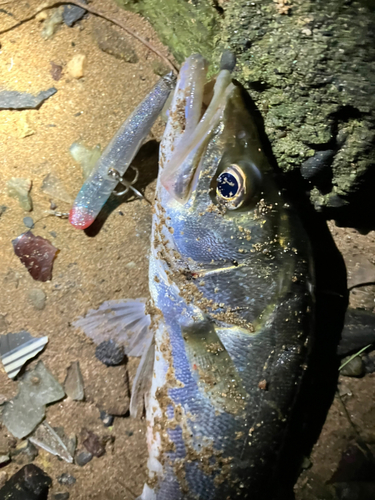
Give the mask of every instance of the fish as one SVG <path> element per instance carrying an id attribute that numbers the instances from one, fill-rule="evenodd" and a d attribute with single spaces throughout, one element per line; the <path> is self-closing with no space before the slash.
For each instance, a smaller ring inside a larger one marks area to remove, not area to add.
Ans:
<path id="1" fill-rule="evenodd" d="M 191 55 L 181 67 L 160 148 L 159 168 L 153 212 L 149 270 L 150 301 L 108 301 L 74 323 L 96 342 L 115 337 L 131 355 L 142 355 L 133 386 L 130 414 L 139 417 L 145 403 L 147 424 L 148 460 L 148 479 L 138 500 L 177 500 L 282 499 L 293 498 L 292 487 L 298 475 L 302 450 L 299 440 L 306 432 L 306 419 L 314 420 L 313 403 L 308 412 L 300 402 L 321 394 L 311 383 L 310 363 L 323 336 L 316 335 L 317 324 L 330 324 L 324 316 L 320 318 L 317 308 L 315 250 L 301 214 L 289 200 L 276 165 L 265 146 L 255 108 L 246 90 L 232 77 L 236 59 L 230 51 L 224 51 L 219 72 L 212 81 L 207 82 L 208 63 L 200 54 Z M 328 292 L 322 301 L 331 296 L 344 304 L 343 295 Z M 342 314 L 334 319 L 340 331 Z M 333 399 L 332 391 L 325 406 Z M 324 421 L 324 410 L 318 424 Z"/>

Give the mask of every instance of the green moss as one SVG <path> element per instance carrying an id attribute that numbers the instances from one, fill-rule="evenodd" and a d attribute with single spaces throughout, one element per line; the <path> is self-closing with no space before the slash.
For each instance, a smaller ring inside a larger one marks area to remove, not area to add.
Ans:
<path id="1" fill-rule="evenodd" d="M 139 13 L 148 19 L 151 23 L 163 42 L 169 47 L 176 58 L 180 63 L 187 57 L 193 53 L 201 53 L 211 62 L 214 45 L 214 39 L 219 30 L 219 24 L 220 18 L 219 14 L 212 3 L 204 0 L 116 0 L 118 4 L 127 9 Z"/>

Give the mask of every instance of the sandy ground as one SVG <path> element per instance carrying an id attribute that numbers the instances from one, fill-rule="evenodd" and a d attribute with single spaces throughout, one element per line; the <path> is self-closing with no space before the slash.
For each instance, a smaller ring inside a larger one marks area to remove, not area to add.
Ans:
<path id="1" fill-rule="evenodd" d="M 73 200 L 82 185 L 81 169 L 69 155 L 70 144 L 79 139 L 89 146 L 106 145 L 119 126 L 157 80 L 150 64 L 158 59 L 137 42 L 124 35 L 139 56 L 136 64 L 127 63 L 99 50 L 92 36 L 95 19 L 91 14 L 72 28 L 62 25 L 51 39 L 45 40 L 41 37 L 42 23 L 34 19 L 0 36 L 0 84 L 3 88 L 36 93 L 54 86 L 58 91 L 37 110 L 1 111 L 0 134 L 0 204 L 8 207 L 0 217 L 0 326 L 3 333 L 27 330 L 36 336 L 49 335 L 49 344 L 39 357 L 62 384 L 71 361 L 79 360 L 85 384 L 86 402 L 63 401 L 48 407 L 46 420 L 52 425 L 64 427 L 67 434 L 76 433 L 81 449 L 80 432 L 85 427 L 101 435 L 112 435 L 114 440 L 103 457 L 94 459 L 84 467 L 68 464 L 41 450 L 35 462 L 54 479 L 49 499 L 57 492 L 69 491 L 72 499 L 131 500 L 140 494 L 146 474 L 145 422 L 117 417 L 112 428 L 106 430 L 98 416 L 106 393 L 117 391 L 119 401 L 127 398 L 127 376 L 132 381 L 137 363 L 133 358 L 121 369 L 107 368 L 94 357 L 95 345 L 70 324 L 74 319 L 109 299 L 148 297 L 147 260 L 152 208 L 143 200 L 130 200 L 113 211 L 99 232 L 89 235 L 70 226 L 67 220 L 45 214 L 50 208 L 51 197 L 41 191 L 43 179 L 51 172 L 60 179 Z M 353 432 L 339 401 L 335 401 L 320 440 L 312 456 L 313 467 L 302 476 L 299 495 L 310 488 L 314 480 L 325 481 L 330 477 Z M 11 241 L 26 230 L 22 220 L 30 215 L 35 223 L 34 233 L 50 240 L 59 250 L 53 269 L 53 279 L 45 283 L 34 281 L 14 253 Z M 352 396 L 344 399 L 351 416 L 360 429 L 369 431 L 373 421 L 375 388 L 372 374 L 360 380 L 344 378 Z M 363 237 L 350 229 L 339 229 L 331 227 L 342 251 L 348 255 L 355 249 L 373 258 L 375 246 L 374 233 Z M 146 196 L 152 200 L 157 159 L 157 143 L 152 139 L 142 150 L 137 159 Z M 119 10 L 110 0 L 103 0 L 93 5 L 120 18 L 167 54 L 147 22 L 139 17 Z M 33 184 L 31 194 L 35 208 L 29 213 L 23 211 L 16 200 L 7 196 L 6 183 L 11 177 L 30 178 Z M 40 2 L 29 0 L 0 5 L 0 31 L 34 12 Z M 84 77 L 78 80 L 68 77 L 66 64 L 76 54 L 86 54 L 87 64 Z M 0 367 L 0 396 L 3 401 L 17 394 L 17 382 L 11 381 Z M 44 310 L 36 310 L 28 296 L 33 289 L 42 289 L 47 296 Z M 78 481 L 71 487 L 59 485 L 56 479 L 63 471 L 73 474 Z M 63 66 L 62 79 L 54 81 L 51 75 L 51 62 Z M 149 138 L 159 140 L 163 127 L 159 121 Z M 55 198 L 58 212 L 67 212 L 71 205 Z M 21 467 L 12 462 L 3 469 L 9 476 Z M 2 426 L 0 437 L 11 444 L 12 438 Z M 26 122 L 33 131 L 32 135 L 21 137 Z"/>

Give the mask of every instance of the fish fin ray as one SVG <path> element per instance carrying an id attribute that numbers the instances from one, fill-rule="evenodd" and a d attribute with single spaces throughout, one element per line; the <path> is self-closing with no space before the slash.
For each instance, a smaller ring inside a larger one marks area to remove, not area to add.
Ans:
<path id="1" fill-rule="evenodd" d="M 125 353 L 129 356 L 141 356 L 144 351 L 148 349 L 152 335 L 149 328 L 151 321 L 151 317 L 145 312 L 146 299 L 139 299 L 135 300 L 112 300 L 103 302 L 98 309 L 92 309 L 83 317 L 81 317 L 72 323 L 74 327 L 82 329 L 83 332 L 97 344 L 107 340 L 113 340 L 124 347 Z"/>
<path id="2" fill-rule="evenodd" d="M 134 418 L 140 418 L 143 412 L 144 402 L 147 399 L 151 386 L 154 361 L 155 344 L 153 336 L 149 337 L 149 344 L 143 353 L 133 382 L 130 404 L 130 416 Z"/>

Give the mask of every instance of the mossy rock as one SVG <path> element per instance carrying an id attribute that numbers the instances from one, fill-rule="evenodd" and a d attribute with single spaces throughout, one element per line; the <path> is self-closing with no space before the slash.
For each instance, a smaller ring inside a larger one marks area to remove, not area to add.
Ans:
<path id="1" fill-rule="evenodd" d="M 290 0 L 286 9 L 285 2 L 270 0 L 118 0 L 123 5 L 142 14 L 149 19 L 160 36 L 180 62 L 193 52 L 200 52 L 211 61 L 216 69 L 223 48 L 230 48 L 237 56 L 238 61 L 235 76 L 249 91 L 263 117 L 265 130 L 280 168 L 287 173 L 295 173 L 304 165 L 305 185 L 316 208 L 343 224 L 366 228 L 375 228 L 372 187 L 375 180 L 375 26 L 374 1 L 356 0 Z M 309 158 L 325 151 L 330 153 L 317 155 L 313 170 L 309 171 Z"/>

